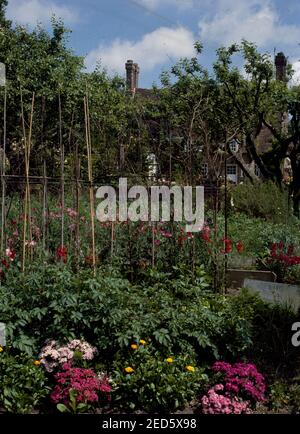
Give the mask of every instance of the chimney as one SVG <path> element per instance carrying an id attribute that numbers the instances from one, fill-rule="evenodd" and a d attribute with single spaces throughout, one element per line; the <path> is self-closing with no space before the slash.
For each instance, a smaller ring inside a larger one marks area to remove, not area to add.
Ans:
<path id="1" fill-rule="evenodd" d="M 276 80 L 286 82 L 286 72 L 287 60 L 285 56 L 282 52 L 278 52 L 275 58 L 276 76 Z"/>
<path id="2" fill-rule="evenodd" d="M 134 95 L 136 90 L 138 87 L 139 75 L 140 69 L 137 63 L 133 63 L 133 60 L 128 60 L 126 63 L 126 81 L 127 89 L 130 93 Z"/>
<path id="3" fill-rule="evenodd" d="M 135 88 L 136 90 L 139 86 L 139 77 L 140 69 L 138 64 L 136 63 L 134 64 L 135 68 Z"/>

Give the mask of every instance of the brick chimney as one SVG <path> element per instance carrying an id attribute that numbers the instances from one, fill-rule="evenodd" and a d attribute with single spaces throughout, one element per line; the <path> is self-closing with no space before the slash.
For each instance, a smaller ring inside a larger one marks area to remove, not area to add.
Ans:
<path id="1" fill-rule="evenodd" d="M 275 58 L 276 76 L 276 80 L 286 82 L 287 77 L 286 76 L 286 72 L 287 60 L 285 56 L 282 52 L 278 52 Z"/>
<path id="2" fill-rule="evenodd" d="M 133 60 L 128 60 L 125 65 L 126 69 L 126 80 L 127 90 L 133 95 L 135 94 L 136 90 L 138 87 L 139 75 L 140 69 L 137 63 L 133 63 Z"/>
<path id="3" fill-rule="evenodd" d="M 137 89 L 139 86 L 139 77 L 140 69 L 138 64 L 136 63 L 134 64 L 135 68 L 135 88 Z"/>

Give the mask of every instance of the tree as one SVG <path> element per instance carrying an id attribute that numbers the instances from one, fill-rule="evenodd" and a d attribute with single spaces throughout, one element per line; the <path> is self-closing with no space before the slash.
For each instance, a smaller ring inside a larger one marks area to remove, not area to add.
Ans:
<path id="1" fill-rule="evenodd" d="M 300 190 L 300 177 L 299 168 L 300 150 L 299 143 L 300 135 L 299 122 L 300 118 L 299 105 L 299 87 L 287 88 L 286 82 L 275 80 L 273 73 L 273 65 L 269 55 L 259 53 L 255 45 L 243 40 L 241 46 L 233 45 L 228 48 L 222 48 L 218 50 L 218 59 L 214 66 L 217 80 L 222 88 L 229 105 L 228 109 L 239 122 L 240 134 L 244 137 L 245 150 L 251 160 L 255 161 L 264 179 L 271 179 L 281 185 L 283 180 L 282 163 L 286 157 L 290 157 L 293 173 L 293 180 L 290 187 L 290 192 L 293 197 L 295 215 L 299 216 Z M 271 143 L 268 151 L 260 153 L 257 147 L 257 140 L 263 129 L 268 130 L 271 138 Z M 247 77 L 236 67 L 232 66 L 232 59 L 235 54 L 242 55 L 245 70 Z M 247 168 L 247 163 L 239 158 L 238 162 L 250 180 L 254 180 L 253 175 Z M 291 76 L 292 72 L 290 67 L 287 67 L 287 81 Z"/>

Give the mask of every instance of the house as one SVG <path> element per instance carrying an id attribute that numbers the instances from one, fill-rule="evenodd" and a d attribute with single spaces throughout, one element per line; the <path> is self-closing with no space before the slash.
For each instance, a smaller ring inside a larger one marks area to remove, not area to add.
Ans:
<path id="1" fill-rule="evenodd" d="M 243 141 L 244 137 L 237 137 L 229 144 L 231 156 L 227 152 L 220 144 L 219 154 L 216 153 L 212 156 L 208 156 L 208 152 L 202 149 L 203 155 L 203 162 L 199 178 L 203 184 L 214 184 L 216 180 L 223 181 L 226 173 L 227 181 L 235 184 L 243 182 L 246 177 L 245 172 L 241 166 L 244 164 L 248 171 L 259 178 L 261 175 L 260 171 L 255 162 L 251 160 L 247 152 Z M 132 97 L 154 98 L 154 93 L 152 89 L 139 88 L 139 81 L 140 69 L 139 65 L 132 60 L 128 60 L 125 65 L 126 69 L 126 85 L 128 93 Z M 272 145 L 273 136 L 269 129 L 263 126 L 256 140 L 256 148 L 258 155 L 266 152 Z M 283 53 L 279 52 L 275 57 L 276 80 L 286 82 L 286 75 L 287 59 Z M 149 167 L 149 174 L 153 177 L 160 172 L 155 153 L 150 153 L 145 162 Z M 288 122 L 288 117 L 286 113 L 282 113 L 278 115 L 278 121 L 283 128 L 287 128 Z M 289 162 L 287 158 L 283 165 L 284 179 L 289 179 L 291 170 Z M 239 160 L 244 163 L 239 165 Z"/>

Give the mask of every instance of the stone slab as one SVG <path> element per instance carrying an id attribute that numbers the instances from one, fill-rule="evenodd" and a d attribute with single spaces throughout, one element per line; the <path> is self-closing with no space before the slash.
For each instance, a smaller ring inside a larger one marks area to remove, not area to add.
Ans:
<path id="1" fill-rule="evenodd" d="M 227 287 L 235 289 L 236 288 L 242 288 L 244 284 L 244 280 L 248 278 L 248 279 L 252 279 L 270 282 L 275 282 L 276 278 L 275 274 L 269 271 L 250 270 L 238 269 L 228 269 L 227 276 Z"/>
<path id="2" fill-rule="evenodd" d="M 300 307 L 300 286 L 285 284 L 281 283 L 267 282 L 246 278 L 243 286 L 249 290 L 250 292 L 258 294 L 264 301 L 269 302 L 273 304 L 280 304 L 284 306 L 290 306 L 296 313 Z"/>

